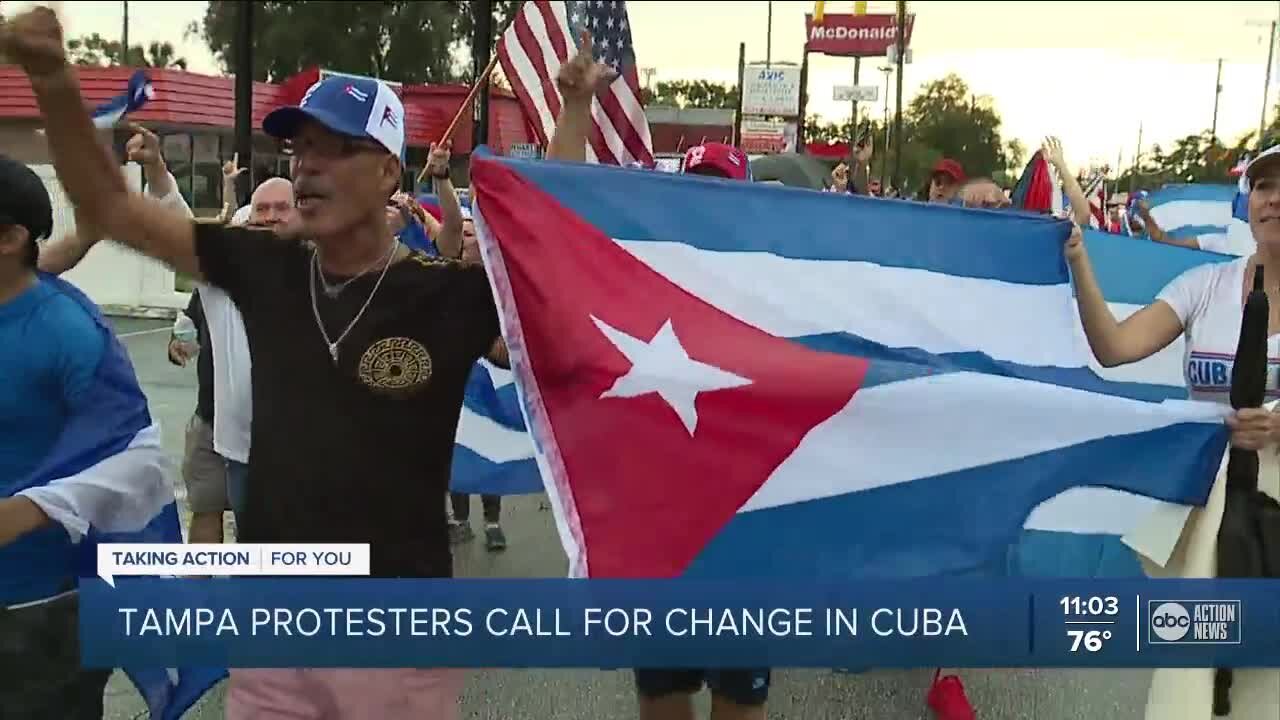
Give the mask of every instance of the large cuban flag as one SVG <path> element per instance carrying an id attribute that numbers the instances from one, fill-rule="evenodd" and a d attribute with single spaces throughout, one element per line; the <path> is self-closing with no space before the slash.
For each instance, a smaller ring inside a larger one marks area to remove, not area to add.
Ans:
<path id="1" fill-rule="evenodd" d="M 1209 184 L 1178 184 L 1168 185 L 1151 193 L 1147 200 L 1154 218 L 1167 233 L 1176 238 L 1195 238 L 1203 249 L 1240 256 L 1253 254 L 1252 236 L 1247 223 L 1247 194 L 1241 185 Z"/>
<path id="2" fill-rule="evenodd" d="M 57 595 L 78 578 L 96 575 L 96 545 L 106 542 L 182 542 L 182 535 L 170 479 L 171 466 L 161 446 L 160 430 L 152 419 L 129 358 L 96 306 L 74 286 L 51 275 L 41 278 L 81 305 L 94 319 L 107 344 L 91 393 L 73 414 L 49 453 L 33 472 L 5 489 L 5 496 L 24 495 L 37 504 L 55 522 L 0 549 L 0 607 L 33 603 Z M 167 720 L 178 718 L 210 687 L 227 674 L 217 668 L 128 668 L 124 669 L 147 702 L 152 718 Z"/>
<path id="3" fill-rule="evenodd" d="M 1120 536 L 1142 521 L 1108 507 L 1040 506 L 1078 488 L 1098 486 L 1114 497 L 1141 496 L 1179 507 L 1204 504 L 1227 445 L 1222 407 L 1165 398 L 1147 382 L 1105 381 L 1089 368 L 1061 248 L 1070 225 L 1047 217 L 815 193 L 712 179 L 558 163 L 477 158 L 471 167 L 478 226 L 526 418 L 573 576 L 893 577 L 1018 571 L 1016 552 L 1035 510 L 1040 532 Z M 1069 574 L 1095 572 L 1092 567 L 1060 568 Z"/>

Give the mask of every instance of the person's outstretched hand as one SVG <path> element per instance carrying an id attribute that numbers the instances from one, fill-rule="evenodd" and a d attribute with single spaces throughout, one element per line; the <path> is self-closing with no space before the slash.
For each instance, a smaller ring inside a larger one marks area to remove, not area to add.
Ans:
<path id="1" fill-rule="evenodd" d="M 570 60 L 562 66 L 557 76 L 557 86 L 566 104 L 571 103 L 589 103 L 597 92 L 608 87 L 618 75 L 609 65 L 594 60 L 592 38 L 590 31 L 584 31 L 581 36 L 578 53 Z"/>
<path id="2" fill-rule="evenodd" d="M 1078 259 L 1084 256 L 1085 250 L 1082 230 L 1078 224 L 1073 223 L 1072 230 L 1064 246 L 1064 254 L 1066 259 L 1070 262 Z"/>

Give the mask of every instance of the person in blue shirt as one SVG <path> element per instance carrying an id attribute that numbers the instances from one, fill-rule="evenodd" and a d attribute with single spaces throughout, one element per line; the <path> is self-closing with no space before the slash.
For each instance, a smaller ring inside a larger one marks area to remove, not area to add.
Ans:
<path id="1" fill-rule="evenodd" d="M 0 533 L 0 565 L 23 565 L 17 558 L 25 556 L 60 557 L 43 553 L 67 542 L 66 529 L 52 521 L 33 501 L 15 493 L 16 485 L 36 469 L 55 444 L 68 418 L 90 391 L 105 350 L 105 338 L 85 309 L 37 272 L 38 240 L 50 236 L 53 224 L 50 200 L 42 182 L 29 167 L 0 155 Z M 31 567 L 34 591 L 11 578 L 0 582 L 0 715 L 27 718 L 101 718 L 104 688 L 110 672 L 80 668 L 75 570 L 72 557 L 65 566 Z"/>

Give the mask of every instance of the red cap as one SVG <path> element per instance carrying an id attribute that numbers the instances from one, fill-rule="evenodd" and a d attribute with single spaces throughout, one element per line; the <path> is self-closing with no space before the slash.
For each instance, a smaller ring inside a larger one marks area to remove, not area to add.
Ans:
<path id="1" fill-rule="evenodd" d="M 942 174 L 950 176 L 956 184 L 966 181 L 966 176 L 962 167 L 957 161 L 947 158 L 942 158 L 933 168 L 931 175 Z"/>
<path id="2" fill-rule="evenodd" d="M 691 147 L 686 153 L 684 165 L 684 173 L 708 175 L 738 180 L 747 180 L 749 171 L 747 156 L 739 149 L 726 144 L 713 142 Z"/>

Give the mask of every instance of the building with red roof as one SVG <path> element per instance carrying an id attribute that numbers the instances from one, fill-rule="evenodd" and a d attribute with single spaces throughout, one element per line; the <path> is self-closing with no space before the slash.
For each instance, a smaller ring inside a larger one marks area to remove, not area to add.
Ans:
<path id="1" fill-rule="evenodd" d="M 147 69 L 156 95 L 128 119 L 145 125 L 161 136 L 166 160 L 193 208 L 211 211 L 221 207 L 221 165 L 234 154 L 235 78 L 212 76 L 172 69 Z M 426 159 L 429 144 L 439 139 L 469 92 L 467 85 L 394 85 L 405 107 L 407 145 L 406 187 L 410 187 Z M 0 65 L 0 152 L 33 166 L 51 162 L 35 98 L 25 74 L 16 66 Z M 287 175 L 287 159 L 280 154 L 276 142 L 261 132 L 262 118 L 274 108 L 299 102 L 306 89 L 321 77 L 320 69 L 309 69 L 279 84 L 254 82 L 252 113 L 254 130 L 253 185 L 273 176 Z M 490 146 L 496 153 L 508 153 L 514 145 L 537 142 L 513 94 L 503 89 L 490 89 Z M 77 70 L 86 103 L 93 107 L 122 93 L 136 68 L 80 66 Z M 473 123 L 465 117 L 453 135 L 453 151 L 465 173 L 465 157 L 473 148 Z M 111 139 L 120 154 L 129 134 L 126 128 L 117 129 Z"/>

